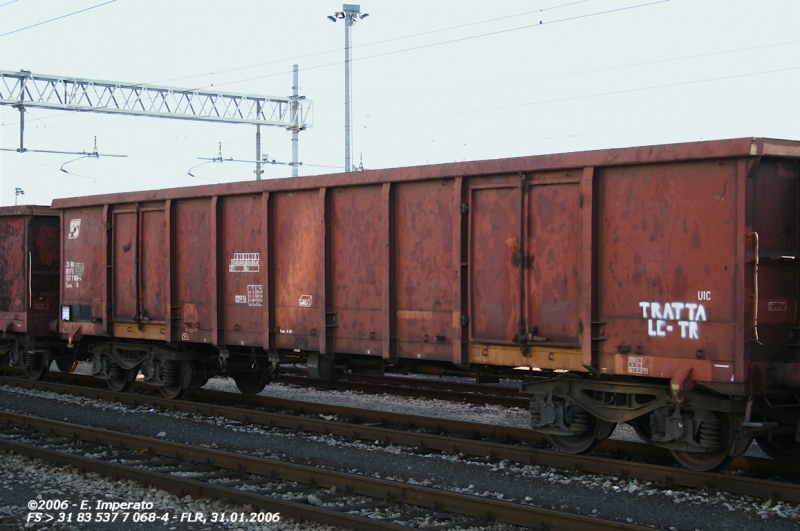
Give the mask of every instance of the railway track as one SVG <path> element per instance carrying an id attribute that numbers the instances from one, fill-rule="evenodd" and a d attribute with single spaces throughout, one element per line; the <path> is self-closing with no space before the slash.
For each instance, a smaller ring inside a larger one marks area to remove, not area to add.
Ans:
<path id="1" fill-rule="evenodd" d="M 136 393 L 118 393 L 105 389 L 83 387 L 55 382 L 40 382 L 6 377 L 0 379 L 0 383 L 140 406 L 229 419 L 242 422 L 311 433 L 339 436 L 352 440 L 360 440 L 411 447 L 417 453 L 449 452 L 494 461 L 501 460 L 552 467 L 584 473 L 594 473 L 652 482 L 664 488 L 685 487 L 800 502 L 800 485 L 787 479 L 800 477 L 800 465 L 742 456 L 733 461 L 728 473 L 703 473 L 661 464 L 669 462 L 668 452 L 653 446 L 616 440 L 605 440 L 595 455 L 573 455 L 541 448 L 545 440 L 530 430 L 525 429 L 359 409 L 206 390 L 196 390 L 187 395 L 188 400 L 175 401 Z M 73 381 L 93 379 L 76 375 L 60 375 Z M 136 384 L 142 391 L 152 390 L 146 385 Z"/>
<path id="2" fill-rule="evenodd" d="M 587 529 L 645 531 L 648 527 L 545 509 L 510 501 L 503 501 L 392 481 L 292 464 L 234 453 L 197 447 L 4 412 L 0 412 L 0 449 L 44 460 L 59 466 L 71 465 L 83 472 L 94 472 L 120 479 L 130 479 L 184 496 L 188 495 L 213 499 L 227 499 L 235 503 L 255 507 L 257 511 L 241 515 L 245 520 L 256 514 L 274 514 L 302 521 L 309 520 L 356 530 L 447 529 L 462 527 L 492 528 L 496 522 L 528 527 L 568 530 Z"/>

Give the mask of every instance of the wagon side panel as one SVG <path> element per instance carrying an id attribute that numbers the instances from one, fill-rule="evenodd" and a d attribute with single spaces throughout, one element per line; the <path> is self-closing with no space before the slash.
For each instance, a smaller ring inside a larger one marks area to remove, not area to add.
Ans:
<path id="1" fill-rule="evenodd" d="M 533 344 L 555 343 L 577 347 L 579 343 L 580 326 L 581 232 L 580 182 L 559 182 L 546 174 L 534 180 L 529 192 L 527 241 L 525 250 L 528 262 L 527 277 L 527 287 L 528 325 L 534 338 Z M 540 184 L 536 181 L 551 181 L 547 184 Z"/>
<path id="2" fill-rule="evenodd" d="M 382 308 L 383 288 L 382 283 L 383 231 L 389 230 L 385 219 L 381 185 L 331 188 L 331 224 L 329 237 L 331 241 L 332 294 L 331 309 L 334 314 L 328 318 L 333 326 L 334 345 L 337 351 L 380 356 L 382 352 L 383 336 Z"/>
<path id="3" fill-rule="evenodd" d="M 520 227 L 520 190 L 515 184 L 494 184 L 472 186 L 470 204 L 470 248 L 469 259 L 470 271 L 471 341 L 513 346 L 517 344 L 520 321 L 520 288 L 519 275 Z"/>
<path id="4" fill-rule="evenodd" d="M 597 214 L 597 326 L 601 356 L 599 369 L 602 373 L 663 378 L 671 378 L 683 367 L 692 367 L 691 380 L 731 382 L 734 374 L 737 290 L 738 200 L 739 188 L 735 161 L 707 160 L 604 168 L 599 171 L 596 202 Z"/>
<path id="5" fill-rule="evenodd" d="M 395 275 L 396 307 L 395 312 L 398 356 L 404 358 L 451 361 L 453 357 L 453 284 L 456 278 L 453 263 L 453 179 L 445 179 L 403 183 L 394 186 L 395 216 Z"/>
<path id="6" fill-rule="evenodd" d="M 37 335 L 43 335 L 47 333 L 47 325 L 49 321 L 59 318 L 59 283 L 61 271 L 60 262 L 60 235 L 59 228 L 60 222 L 58 216 L 33 216 L 30 223 L 30 241 L 28 281 L 29 285 L 29 305 L 28 330 Z"/>
<path id="7" fill-rule="evenodd" d="M 324 204 L 319 198 L 319 190 L 274 193 L 274 209 L 275 325 L 278 330 L 276 340 L 277 348 L 307 350 L 318 350 L 320 346 L 320 334 L 324 332 L 324 323 L 320 323 L 320 293 L 319 276 L 321 266 L 320 250 L 324 244 L 323 234 L 324 226 Z"/>
<path id="8" fill-rule="evenodd" d="M 1 216 L 0 221 L 0 237 L 4 243 L 0 251 L 0 312 L 25 312 L 27 299 L 27 289 L 25 280 L 26 242 L 26 218 L 22 216 Z"/>
<path id="9" fill-rule="evenodd" d="M 199 343 L 213 343 L 214 335 L 216 286 L 214 281 L 216 277 L 214 268 L 216 251 L 215 212 L 216 206 L 210 197 L 173 201 L 172 206 L 172 273 L 171 316 L 172 336 L 175 340 Z"/>
<path id="10" fill-rule="evenodd" d="M 800 223 L 800 192 L 798 163 L 791 159 L 763 158 L 754 169 L 748 179 L 747 218 L 745 230 L 749 233 L 745 244 L 749 259 L 746 267 L 745 280 L 747 301 L 744 332 L 748 348 L 748 358 L 755 361 L 777 361 L 800 362 L 798 331 L 798 298 L 800 294 L 800 279 L 798 275 L 798 253 L 800 249 L 798 230 Z M 754 270 L 756 250 L 758 250 L 758 271 Z"/>
<path id="11" fill-rule="evenodd" d="M 267 273 L 266 257 L 262 255 L 263 238 L 262 233 L 264 211 L 261 194 L 225 196 L 221 200 L 221 268 L 222 296 L 224 343 L 228 345 L 258 347 L 264 345 L 263 316 L 267 303 L 264 298 Z"/>
<path id="12" fill-rule="evenodd" d="M 61 238 L 63 257 L 61 268 L 61 305 L 69 307 L 62 310 L 61 332 L 69 336 L 88 335 L 107 335 L 103 325 L 106 314 L 106 293 L 108 278 L 108 232 L 109 228 L 104 206 L 93 206 L 67 209 L 62 212 Z"/>

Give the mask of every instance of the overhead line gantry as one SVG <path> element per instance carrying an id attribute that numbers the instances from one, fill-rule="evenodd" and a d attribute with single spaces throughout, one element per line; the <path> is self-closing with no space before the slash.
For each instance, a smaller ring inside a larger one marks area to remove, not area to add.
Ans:
<path id="1" fill-rule="evenodd" d="M 12 151 L 23 152 L 29 151 L 24 146 L 24 117 L 26 107 L 81 112 L 93 112 L 236 124 L 252 124 L 257 126 L 256 143 L 256 160 L 261 161 L 260 130 L 261 125 L 283 127 L 292 132 L 295 138 L 296 133 L 310 127 L 313 116 L 313 102 L 295 93 L 290 97 L 280 97 L 191 89 L 156 85 L 127 83 L 102 80 L 37 74 L 22 70 L 18 72 L 0 70 L 0 105 L 10 105 L 20 110 L 20 147 Z M 299 163 L 294 148 L 292 167 L 295 173 Z M 261 179 L 261 162 L 257 162 L 256 178 Z"/>

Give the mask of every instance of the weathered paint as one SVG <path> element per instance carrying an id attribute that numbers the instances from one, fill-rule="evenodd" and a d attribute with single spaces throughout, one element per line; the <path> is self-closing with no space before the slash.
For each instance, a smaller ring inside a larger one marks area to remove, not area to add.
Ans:
<path id="1" fill-rule="evenodd" d="M 0 208 L 0 241 L 4 242 L 0 248 L 0 333 L 17 333 L 43 336 L 47 334 L 47 323 L 59 317 L 58 288 L 60 271 L 58 213 L 45 207 L 20 206 Z"/>
<path id="2" fill-rule="evenodd" d="M 567 370 L 579 372 L 588 372 L 582 365 L 580 349 L 553 346 L 547 347 L 531 346 L 524 355 L 519 348 L 514 346 L 491 344 L 471 343 L 469 349 L 469 361 L 476 364 L 509 367 L 526 367 L 531 369 L 552 370 Z"/>
<path id="3" fill-rule="evenodd" d="M 406 359 L 567 370 L 664 378 L 690 363 L 694 380 L 743 385 L 749 360 L 764 364 L 775 351 L 788 360 L 798 356 L 786 339 L 797 324 L 798 180 L 796 160 L 800 143 L 758 139 L 740 139 L 362 172 L 58 200 L 53 205 L 63 209 L 65 261 L 77 264 L 67 275 L 80 275 L 80 283 L 64 289 L 64 300 L 90 306 L 95 320 L 82 329 L 102 333 L 107 301 L 116 323 L 140 327 L 164 323 L 173 340 L 233 347 L 273 348 Z M 754 232 L 760 236 L 760 270 L 756 279 Z M 138 251 L 136 263 L 124 248 Z M 111 222 L 110 237 L 105 232 L 105 218 Z M 759 342 L 755 342 L 757 310 Z"/>

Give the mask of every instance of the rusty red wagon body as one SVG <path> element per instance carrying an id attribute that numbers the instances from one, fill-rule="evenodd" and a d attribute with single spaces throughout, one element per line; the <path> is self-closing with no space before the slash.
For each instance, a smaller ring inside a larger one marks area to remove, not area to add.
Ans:
<path id="1" fill-rule="evenodd" d="M 59 213 L 43 206 L 17 206 L 0 208 L 0 316 L 0 354 L 3 366 L 11 365 L 26 369 L 30 378 L 39 379 L 45 376 L 52 360 L 56 359 L 60 366 L 72 365 L 73 359 L 63 360 L 59 337 L 53 334 L 55 323 L 59 315 L 59 247 L 60 243 L 59 224 Z"/>
<path id="2" fill-rule="evenodd" d="M 760 433 L 779 450 L 794 451 L 797 426 L 798 350 L 798 142 L 745 138 L 741 139 L 539 156 L 55 200 L 52 206 L 62 212 L 63 310 L 60 332 L 72 342 L 91 337 L 96 362 L 106 360 L 120 385 L 140 368 L 170 395 L 203 382 L 214 367 L 230 370 L 243 390 L 261 390 L 273 364 L 288 355 L 307 359 L 311 374 L 331 378 L 338 369 L 411 370 L 426 364 L 500 374 L 513 372 L 531 377 L 521 387 L 532 395 L 533 427 L 549 434 L 556 445 L 568 451 L 587 451 L 618 422 L 632 422 L 644 437 L 673 450 L 683 463 L 699 468 L 718 465 Z"/>

